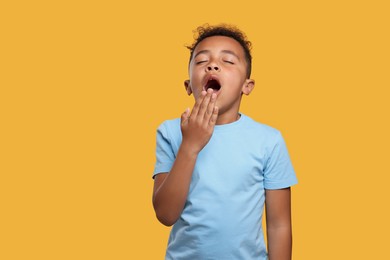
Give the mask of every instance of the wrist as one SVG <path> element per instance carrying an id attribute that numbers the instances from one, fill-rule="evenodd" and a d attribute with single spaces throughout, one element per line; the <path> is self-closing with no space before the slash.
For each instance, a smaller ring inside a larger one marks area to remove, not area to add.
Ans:
<path id="1" fill-rule="evenodd" d="M 179 151 L 180 152 L 186 154 L 187 156 L 194 157 L 196 158 L 198 155 L 201 149 L 197 149 L 196 146 L 193 145 L 187 142 L 183 141 L 180 146 Z"/>

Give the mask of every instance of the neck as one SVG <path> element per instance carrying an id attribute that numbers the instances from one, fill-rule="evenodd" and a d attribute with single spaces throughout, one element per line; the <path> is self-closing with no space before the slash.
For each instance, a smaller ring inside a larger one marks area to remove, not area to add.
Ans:
<path id="1" fill-rule="evenodd" d="M 238 111 L 234 111 L 236 112 L 226 113 L 219 114 L 216 123 L 216 125 L 220 125 L 227 124 L 237 121 L 240 117 L 240 113 L 239 115 Z"/>

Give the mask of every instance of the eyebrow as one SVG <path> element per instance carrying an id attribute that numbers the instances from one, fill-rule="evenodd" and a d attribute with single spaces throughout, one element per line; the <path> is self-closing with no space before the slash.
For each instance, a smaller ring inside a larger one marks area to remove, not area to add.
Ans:
<path id="1" fill-rule="evenodd" d="M 229 50 L 222 50 L 221 52 L 223 53 L 230 54 L 234 56 L 239 60 L 240 60 L 239 56 L 234 52 Z M 207 54 L 211 52 L 208 50 L 202 50 L 200 51 L 194 55 L 194 57 L 195 59 L 198 55 L 203 54 Z"/>

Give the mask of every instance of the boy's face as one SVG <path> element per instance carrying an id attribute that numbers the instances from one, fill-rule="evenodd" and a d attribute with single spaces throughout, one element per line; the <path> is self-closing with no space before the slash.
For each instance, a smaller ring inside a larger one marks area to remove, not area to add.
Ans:
<path id="1" fill-rule="evenodd" d="M 212 36 L 201 41 L 194 50 L 192 58 L 189 65 L 189 70 L 190 80 L 185 81 L 185 85 L 188 95 L 193 94 L 196 101 L 200 96 L 202 91 L 212 88 L 217 97 L 216 106 L 218 106 L 220 115 L 224 113 L 231 113 L 233 114 L 238 112 L 242 94 L 248 95 L 252 90 L 254 86 L 254 81 L 246 78 L 246 73 L 247 65 L 243 48 L 237 41 L 229 37 L 223 36 Z"/>

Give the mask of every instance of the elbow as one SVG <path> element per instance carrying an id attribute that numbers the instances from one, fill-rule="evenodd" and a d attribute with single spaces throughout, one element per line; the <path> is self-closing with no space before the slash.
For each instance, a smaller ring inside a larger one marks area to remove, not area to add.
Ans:
<path id="1" fill-rule="evenodd" d="M 171 211 L 173 210 L 165 209 L 160 207 L 154 203 L 153 204 L 154 208 L 156 217 L 157 218 L 159 222 L 166 226 L 170 227 L 171 226 L 176 222 L 179 217 L 180 216 L 178 216 Z"/>
<path id="2" fill-rule="evenodd" d="M 167 216 L 163 214 L 160 214 L 156 213 L 156 217 L 159 221 L 159 222 L 168 227 L 172 226 L 176 221 L 177 219 L 172 218 L 174 217 Z"/>
<path id="3" fill-rule="evenodd" d="M 161 223 L 164 225 L 169 227 L 176 223 L 176 222 L 179 217 L 180 216 L 178 216 L 170 211 L 171 210 L 164 210 L 158 208 L 158 207 L 154 207 L 155 211 L 156 217 L 159 221 Z"/>

